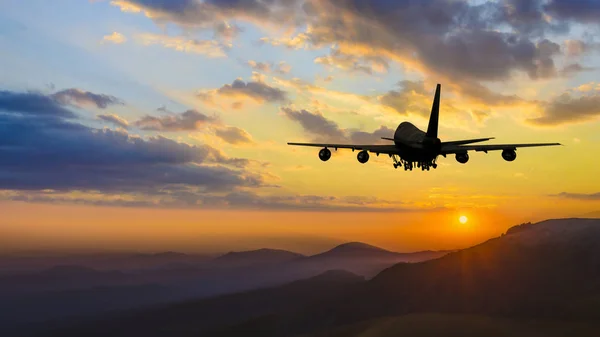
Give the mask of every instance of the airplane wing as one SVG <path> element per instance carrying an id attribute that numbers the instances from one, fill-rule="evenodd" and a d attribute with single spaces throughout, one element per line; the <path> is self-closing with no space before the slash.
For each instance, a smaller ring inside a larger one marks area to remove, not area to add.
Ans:
<path id="1" fill-rule="evenodd" d="M 463 153 L 469 151 L 473 151 L 484 152 L 502 150 L 516 150 L 516 148 L 525 147 L 531 147 L 550 146 L 563 145 L 559 143 L 533 143 L 529 144 L 513 144 L 491 145 L 471 145 L 465 146 L 449 144 L 445 146 L 442 144 L 441 153 L 446 154 Z"/>
<path id="2" fill-rule="evenodd" d="M 305 146 L 327 148 L 332 148 L 337 150 L 338 148 L 342 149 L 363 150 L 374 153 L 393 154 L 399 154 L 398 148 L 394 145 L 365 145 L 343 144 L 337 144 L 315 143 L 295 143 L 291 142 L 287 145 L 300 146 Z"/>

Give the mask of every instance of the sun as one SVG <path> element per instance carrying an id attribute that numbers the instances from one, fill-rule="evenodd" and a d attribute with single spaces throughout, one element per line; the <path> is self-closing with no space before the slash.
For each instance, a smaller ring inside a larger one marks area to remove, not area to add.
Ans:
<path id="1" fill-rule="evenodd" d="M 466 224 L 468 220 L 467 216 L 463 215 L 462 214 L 459 218 L 459 222 L 462 224 Z"/>

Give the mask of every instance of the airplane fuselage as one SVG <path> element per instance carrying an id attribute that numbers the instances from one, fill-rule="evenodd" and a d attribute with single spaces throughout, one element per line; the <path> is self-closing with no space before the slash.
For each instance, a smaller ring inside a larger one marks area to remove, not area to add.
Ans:
<path id="1" fill-rule="evenodd" d="M 395 145 L 398 149 L 400 158 L 410 162 L 430 162 L 436 159 L 439 154 L 439 146 L 441 143 L 438 138 L 428 137 L 426 133 L 418 128 L 410 122 L 402 122 L 397 128 L 394 134 L 393 140 Z"/>

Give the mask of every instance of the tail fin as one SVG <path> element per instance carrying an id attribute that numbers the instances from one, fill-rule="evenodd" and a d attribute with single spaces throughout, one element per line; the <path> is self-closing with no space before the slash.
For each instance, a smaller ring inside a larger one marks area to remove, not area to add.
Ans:
<path id="1" fill-rule="evenodd" d="M 440 97 L 441 85 L 437 84 L 436 90 L 433 103 L 426 136 L 432 138 L 437 138 L 438 134 L 438 125 L 439 115 Z"/>

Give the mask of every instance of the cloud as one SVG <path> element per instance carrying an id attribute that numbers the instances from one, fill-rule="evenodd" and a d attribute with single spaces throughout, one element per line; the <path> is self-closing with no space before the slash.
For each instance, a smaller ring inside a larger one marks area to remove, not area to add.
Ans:
<path id="1" fill-rule="evenodd" d="M 127 39 L 123 34 L 116 32 L 114 32 L 111 34 L 103 36 L 102 43 L 110 43 L 119 44 L 123 43 L 127 41 Z"/>
<path id="2" fill-rule="evenodd" d="M 59 102 L 48 95 L 33 92 L 25 93 L 2 91 L 0 95 L 0 199 L 31 202 L 83 204 L 103 206 L 238 209 L 257 209 L 315 211 L 396 212 L 431 211 L 436 209 L 420 207 L 402 202 L 359 196 L 342 197 L 292 194 L 265 195 L 260 193 L 265 188 L 278 186 L 268 183 L 267 174 L 250 171 L 251 163 L 246 159 L 229 157 L 209 145 L 191 145 L 159 136 L 144 138 L 122 130 L 98 129 L 83 125 Z M 229 127 L 223 129 L 226 138 L 235 142 L 237 137 L 249 137 L 240 129 Z M 104 117 L 110 121 L 119 119 Z"/>
<path id="3" fill-rule="evenodd" d="M 556 195 L 552 195 L 550 196 L 565 198 L 569 199 L 584 200 L 600 200 L 600 192 L 596 193 L 589 194 L 577 193 L 562 192 Z"/>
<path id="4" fill-rule="evenodd" d="M 600 18 L 600 3 L 596 1 L 592 0 L 573 1 L 569 0 L 549 0 L 547 4 L 543 8 L 554 17 L 558 19 L 574 20 L 574 21 L 586 23 L 586 22 L 593 23 L 597 23 Z"/>
<path id="5" fill-rule="evenodd" d="M 300 110 L 295 110 L 282 106 L 281 111 L 290 119 L 297 122 L 302 126 L 304 130 L 314 135 L 334 141 L 347 138 L 344 132 L 336 123 L 326 118 L 322 115 L 318 113 L 313 113 L 304 109 Z"/>
<path id="6" fill-rule="evenodd" d="M 156 193 L 162 189 L 181 185 L 195 187 L 199 192 L 208 191 L 234 190 L 239 187 L 259 187 L 265 185 L 263 176 L 246 170 L 249 161 L 241 158 L 230 158 L 217 149 L 206 145 L 197 146 L 179 142 L 160 136 L 144 138 L 121 131 L 91 128 L 77 122 L 72 115 L 65 115 L 64 111 L 56 107 L 56 100 L 38 93 L 23 93 L 3 91 L 0 98 L 0 189 L 30 191 L 50 189 L 60 191 L 97 191 L 111 193 Z M 24 94 L 29 99 L 23 100 Z"/>
<path id="7" fill-rule="evenodd" d="M 245 97 L 250 98 L 260 103 L 267 102 L 282 102 L 287 100 L 287 93 L 279 88 L 272 87 L 261 81 L 250 81 L 246 82 L 240 79 L 235 79 L 232 84 L 227 84 L 216 90 L 216 94 L 235 98 L 240 97 Z"/>
<path id="8" fill-rule="evenodd" d="M 596 119 L 600 116 L 600 93 L 595 91 L 580 95 L 574 95 L 568 92 L 564 93 L 552 101 L 544 103 L 540 103 L 542 110 L 542 116 L 527 121 L 533 124 L 544 126 L 554 126 L 564 124 L 580 122 Z"/>
<path id="9" fill-rule="evenodd" d="M 0 199 L 31 202 L 81 204 L 101 206 L 181 208 L 228 209 L 298 211 L 317 212 L 432 212 L 445 210 L 441 207 L 425 207 L 398 201 L 386 200 L 374 197 L 356 196 L 339 197 L 323 195 L 262 195 L 249 191 L 236 191 L 225 193 L 198 193 L 193 188 L 183 187 L 176 187 L 163 189 L 150 196 L 144 196 L 122 193 L 118 195 L 90 193 L 65 193 L 53 190 L 35 191 L 22 191 L 10 190 L 0 191 Z"/>
<path id="10" fill-rule="evenodd" d="M 190 27 L 196 29 L 211 29 L 216 31 L 220 29 L 219 24 L 231 20 L 240 19 L 263 25 L 273 24 L 274 25 L 290 23 L 295 21 L 299 23 L 296 13 L 300 13 L 303 0 L 279 0 L 259 1 L 255 0 L 245 1 L 217 0 L 200 1 L 192 0 L 115 0 L 110 3 L 118 7 L 124 12 L 144 14 L 158 23 L 173 22 L 184 27 Z"/>
<path id="11" fill-rule="evenodd" d="M 224 46 L 219 42 L 212 40 L 206 40 L 190 39 L 183 37 L 179 37 L 146 33 L 137 36 L 143 45 L 153 45 L 157 44 L 167 48 L 182 52 L 200 54 L 210 57 L 217 58 L 226 56 Z"/>
<path id="12" fill-rule="evenodd" d="M 349 135 L 350 141 L 354 144 L 375 144 L 382 143 L 382 137 L 386 137 L 388 138 L 393 137 L 395 130 L 384 126 L 380 126 L 380 128 L 372 132 L 367 132 L 355 130 L 349 130 Z"/>
<path id="13" fill-rule="evenodd" d="M 427 104 L 431 104 L 431 100 L 430 93 L 425 88 L 424 81 L 414 81 L 404 80 L 398 83 L 400 90 L 391 90 L 378 98 L 381 104 L 391 108 L 397 112 L 404 115 L 411 113 L 416 113 L 425 116 L 430 108 L 425 104 L 424 99 L 427 96 L 430 102 Z"/>
<path id="14" fill-rule="evenodd" d="M 272 72 L 280 74 L 288 74 L 291 70 L 291 66 L 284 61 L 280 62 L 276 65 L 272 63 L 258 62 L 250 59 L 247 63 L 253 70 L 262 72 L 266 73 L 270 73 Z"/>
<path id="15" fill-rule="evenodd" d="M 564 42 L 566 54 L 566 56 L 572 56 L 570 57 L 580 56 L 584 54 L 584 53 L 588 51 L 589 47 L 587 43 L 581 40 L 573 39 L 569 39 Z"/>
<path id="16" fill-rule="evenodd" d="M 223 22 L 218 22 L 214 24 L 213 29 L 214 29 L 215 37 L 226 40 L 231 40 L 238 36 L 243 30 L 242 28 L 234 24 L 231 24 L 225 21 L 221 21 Z"/>
<path id="17" fill-rule="evenodd" d="M 240 128 L 236 127 L 228 126 L 224 126 L 226 127 L 215 128 L 215 135 L 228 143 L 236 145 L 239 144 L 246 144 L 253 143 L 252 137 L 244 130 Z"/>
<path id="18" fill-rule="evenodd" d="M 380 56 L 359 56 L 352 54 L 346 54 L 337 49 L 333 48 L 329 55 L 319 57 L 315 58 L 314 62 L 325 66 L 338 68 L 350 72 L 358 72 L 370 75 L 374 73 L 383 73 L 388 71 L 389 67 L 388 60 Z"/>
<path id="19" fill-rule="evenodd" d="M 553 60 L 561 52 L 556 43 L 542 37 L 567 32 L 572 21 L 593 22 L 598 16 L 598 5 L 592 1 L 580 1 L 575 4 L 568 0 L 532 1 L 508 0 L 483 2 L 475 1 L 425 0 L 420 1 L 352 0 L 345 1 L 323 0 L 299 0 L 241 1 L 219 0 L 204 1 L 182 0 L 163 1 L 147 0 L 112 1 L 124 11 L 143 13 L 158 22 L 173 22 L 180 25 L 211 29 L 219 22 L 248 22 L 265 27 L 277 27 L 288 35 L 261 38 L 262 42 L 296 49 L 332 47 L 338 50 L 327 56 L 319 58 L 317 62 L 353 71 L 368 71 L 369 65 L 355 62 L 354 58 L 376 58 L 378 67 L 383 70 L 388 59 L 398 61 L 409 67 L 438 78 L 463 83 L 470 81 L 507 81 L 520 71 L 533 79 L 538 79 L 559 76 Z M 305 31 L 297 31 L 305 27 Z"/>
<path id="20" fill-rule="evenodd" d="M 179 114 L 171 114 L 164 116 L 158 117 L 147 115 L 143 117 L 134 123 L 137 127 L 143 130 L 158 131 L 190 131 L 199 129 L 203 125 L 214 123 L 218 120 L 214 117 L 211 117 L 195 110 L 188 110 Z"/>
<path id="21" fill-rule="evenodd" d="M 366 132 L 358 130 L 346 129 L 340 128 L 338 124 L 333 121 L 328 119 L 319 113 L 314 113 L 307 110 L 296 110 L 286 107 L 282 107 L 281 110 L 284 115 L 290 119 L 299 123 L 305 131 L 314 136 L 316 141 L 321 142 L 341 142 L 359 144 L 375 144 L 382 143 L 381 137 L 392 137 L 395 131 L 382 125 L 379 129 L 372 132 Z"/>
<path id="22" fill-rule="evenodd" d="M 571 76 L 576 74 L 580 72 L 591 71 L 596 69 L 592 67 L 585 67 L 578 63 L 573 63 L 567 65 L 561 69 L 560 73 L 565 76 Z"/>
<path id="23" fill-rule="evenodd" d="M 102 120 L 122 128 L 126 129 L 130 126 L 129 125 L 128 121 L 121 117 L 117 115 L 113 114 L 100 114 L 100 115 L 95 116 L 101 120 Z"/>
<path id="24" fill-rule="evenodd" d="M 42 94 L 34 92 L 29 92 L 25 93 L 6 91 L 0 91 L 0 111 L 21 114 L 31 116 L 54 118 L 54 117 L 69 118 L 75 118 L 76 115 L 61 104 L 55 97 L 42 95 Z"/>
<path id="25" fill-rule="evenodd" d="M 75 88 L 61 90 L 51 95 L 52 98 L 58 101 L 62 104 L 74 104 L 81 106 L 90 105 L 94 105 L 98 108 L 102 109 L 106 109 L 110 105 L 124 105 L 124 102 L 118 98 L 114 96 L 102 94 L 97 94 L 79 89 Z"/>

